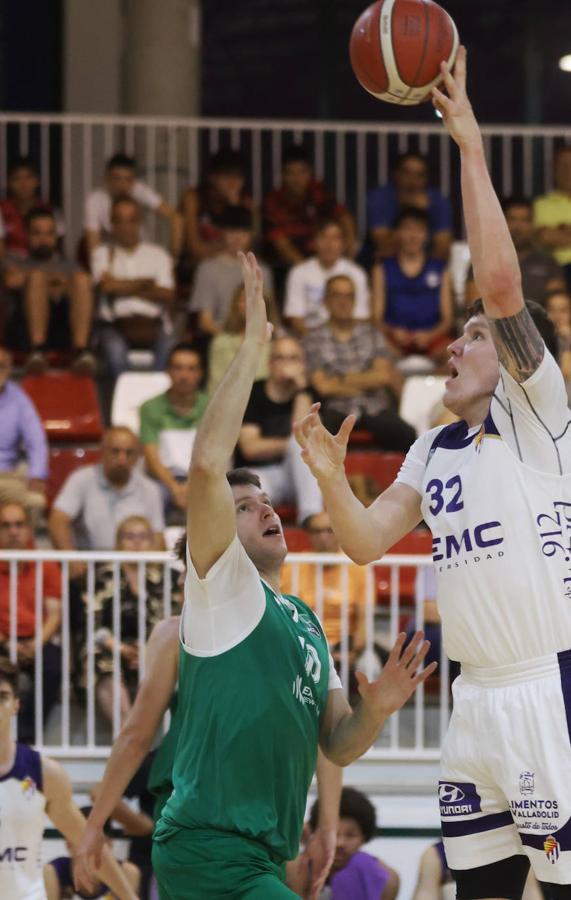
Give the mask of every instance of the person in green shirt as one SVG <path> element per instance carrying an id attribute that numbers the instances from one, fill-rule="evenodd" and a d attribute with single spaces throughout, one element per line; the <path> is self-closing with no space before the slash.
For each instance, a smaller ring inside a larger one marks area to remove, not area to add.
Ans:
<path id="1" fill-rule="evenodd" d="M 150 475 L 159 481 L 165 497 L 165 507 L 174 506 L 182 510 L 186 509 L 186 483 L 188 464 L 197 427 L 207 406 L 207 393 L 199 388 L 203 377 L 203 369 L 200 354 L 191 343 L 178 343 L 170 352 L 167 365 L 167 372 L 171 380 L 171 385 L 167 391 L 143 403 L 140 408 L 140 435 L 147 469 Z"/>
<path id="2" fill-rule="evenodd" d="M 200 422 L 194 445 L 188 481 L 187 562 L 185 605 L 181 616 L 177 721 L 179 732 L 172 774 L 173 789 L 154 831 L 153 865 L 163 900 L 222 900 L 285 900 L 296 896 L 285 884 L 285 862 L 297 855 L 309 785 L 316 767 L 318 744 L 331 763 L 344 767 L 372 746 L 389 715 L 402 706 L 436 666 L 419 671 L 429 647 L 420 631 L 404 650 L 405 634 L 400 635 L 378 680 L 371 682 L 359 672 L 360 704 L 352 711 L 330 660 L 327 641 L 316 615 L 298 598 L 280 594 L 280 570 L 287 552 L 280 520 L 254 474 L 242 469 L 226 474 L 226 463 L 236 443 L 261 350 L 269 339 L 261 272 L 253 254 L 242 257 L 246 294 L 246 334 L 243 342 Z M 327 855 L 335 849 L 335 831 L 323 836 Z"/>

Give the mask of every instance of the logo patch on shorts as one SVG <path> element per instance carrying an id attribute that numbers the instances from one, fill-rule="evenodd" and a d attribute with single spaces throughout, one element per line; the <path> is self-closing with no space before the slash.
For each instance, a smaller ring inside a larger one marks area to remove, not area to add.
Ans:
<path id="1" fill-rule="evenodd" d="M 521 796 L 533 795 L 535 787 L 534 782 L 534 772 L 526 770 L 521 772 L 519 778 L 519 788 Z"/>
<path id="2" fill-rule="evenodd" d="M 438 791 L 440 806 L 440 815 L 444 817 L 469 815 L 477 812 L 481 812 L 481 799 L 477 792 L 474 784 L 470 783 L 462 783 L 440 782 Z"/>
<path id="3" fill-rule="evenodd" d="M 560 852 L 560 845 L 556 838 L 552 835 L 549 835 L 544 842 L 544 849 L 548 860 L 553 864 L 555 864 L 559 858 Z"/>

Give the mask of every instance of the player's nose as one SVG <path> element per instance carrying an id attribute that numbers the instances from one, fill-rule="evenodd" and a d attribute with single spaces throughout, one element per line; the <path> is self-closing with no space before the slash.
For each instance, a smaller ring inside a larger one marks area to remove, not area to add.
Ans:
<path id="1" fill-rule="evenodd" d="M 447 350 L 450 354 L 454 356 L 458 356 L 462 355 L 466 341 L 466 336 L 463 334 L 453 341 L 447 346 Z"/>

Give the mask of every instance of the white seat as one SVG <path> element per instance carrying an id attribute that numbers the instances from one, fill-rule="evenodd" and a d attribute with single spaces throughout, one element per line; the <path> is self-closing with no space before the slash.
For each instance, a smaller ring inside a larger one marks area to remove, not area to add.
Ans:
<path id="1" fill-rule="evenodd" d="M 436 405 L 442 400 L 446 376 L 423 375 L 414 375 L 406 379 L 401 396 L 399 412 L 401 417 L 416 429 L 418 435 L 422 434 L 431 427 L 431 415 Z"/>
<path id="2" fill-rule="evenodd" d="M 142 403 L 166 391 L 170 385 L 170 377 L 164 372 L 124 372 L 117 379 L 113 396 L 111 414 L 112 425 L 124 425 L 130 428 L 138 435 L 140 427 L 139 416 L 139 408 Z"/>

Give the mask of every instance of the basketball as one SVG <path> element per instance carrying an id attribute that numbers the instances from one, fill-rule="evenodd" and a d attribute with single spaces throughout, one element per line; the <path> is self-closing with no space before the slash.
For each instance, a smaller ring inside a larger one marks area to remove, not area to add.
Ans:
<path id="1" fill-rule="evenodd" d="M 362 12 L 353 27 L 349 47 L 351 64 L 358 81 L 372 95 L 387 102 L 403 105 L 414 105 L 429 99 L 431 89 L 441 81 L 440 62 L 445 61 L 452 67 L 459 44 L 458 32 L 453 20 L 445 10 L 432 0 L 378 0 Z"/>

